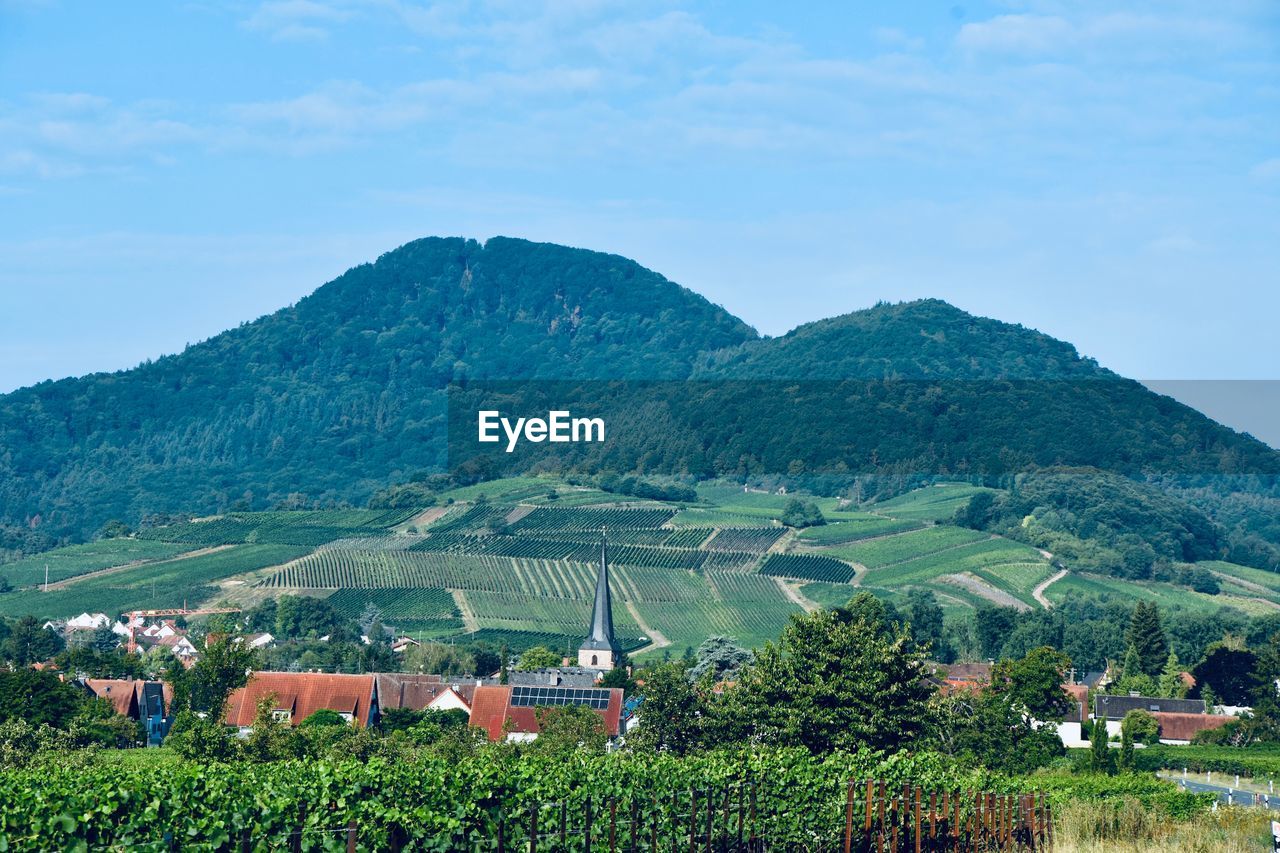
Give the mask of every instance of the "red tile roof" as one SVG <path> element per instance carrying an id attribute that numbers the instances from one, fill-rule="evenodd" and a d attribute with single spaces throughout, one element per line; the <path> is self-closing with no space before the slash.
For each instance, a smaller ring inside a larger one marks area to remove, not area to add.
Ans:
<path id="1" fill-rule="evenodd" d="M 535 733 L 539 731 L 535 707 L 511 707 L 512 687 L 508 685 L 476 687 L 471 709 L 470 726 L 486 729 L 490 741 L 502 740 L 506 733 Z M 601 688 L 609 690 L 609 700 L 607 708 L 596 711 L 603 719 L 607 736 L 614 737 L 619 733 L 623 696 L 621 688 Z"/>
<path id="2" fill-rule="evenodd" d="M 1188 713 L 1154 712 L 1153 715 L 1160 724 L 1160 739 L 1190 741 L 1198 732 L 1220 728 L 1236 718 L 1232 716 Z"/>
<path id="3" fill-rule="evenodd" d="M 97 697 L 105 699 L 110 703 L 117 714 L 134 718 L 138 717 L 137 689 L 133 680 L 117 679 L 86 679 L 85 684 Z"/>
<path id="4" fill-rule="evenodd" d="M 422 675 L 391 673 L 376 674 L 378 705 L 382 709 L 406 708 L 416 710 L 424 710 L 438 698 L 452 689 L 469 708 L 472 704 L 476 687 L 475 683 L 455 684 L 444 683 L 439 675 Z"/>
<path id="5" fill-rule="evenodd" d="M 362 675 L 311 673 L 258 672 L 253 674 L 247 686 L 235 690 L 229 698 L 225 721 L 232 726 L 252 726 L 255 717 L 257 701 L 270 694 L 276 695 L 274 710 L 289 710 L 291 724 L 297 725 L 317 711 L 327 709 L 346 714 L 351 714 L 358 725 L 369 726 L 374 693 L 374 676 L 370 674 Z"/>

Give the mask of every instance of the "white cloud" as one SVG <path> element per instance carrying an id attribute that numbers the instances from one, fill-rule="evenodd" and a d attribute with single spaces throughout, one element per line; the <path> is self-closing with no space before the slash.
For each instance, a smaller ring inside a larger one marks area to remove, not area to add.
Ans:
<path id="1" fill-rule="evenodd" d="M 321 40 L 329 35 L 329 26 L 349 20 L 352 13 L 334 3 L 322 2 L 318 0 L 269 0 L 260 4 L 243 23 L 248 30 L 265 33 L 275 40 L 294 41 Z"/>
<path id="2" fill-rule="evenodd" d="M 1271 158 L 1256 164 L 1251 170 L 1250 174 L 1255 178 L 1259 180 L 1266 181 L 1280 180 L 1280 158 Z"/>

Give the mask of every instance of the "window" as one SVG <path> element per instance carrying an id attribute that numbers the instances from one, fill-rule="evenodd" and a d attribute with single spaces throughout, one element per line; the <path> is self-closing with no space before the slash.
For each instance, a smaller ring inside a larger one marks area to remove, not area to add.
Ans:
<path id="1" fill-rule="evenodd" d="M 291 718 L 292 714 L 291 710 L 285 709 L 277 709 L 272 712 L 272 720 L 279 722 L 291 722 Z"/>
<path id="2" fill-rule="evenodd" d="M 598 665 L 598 660 L 597 656 L 593 654 L 591 659 L 591 663 L 594 667 L 594 665 Z"/>

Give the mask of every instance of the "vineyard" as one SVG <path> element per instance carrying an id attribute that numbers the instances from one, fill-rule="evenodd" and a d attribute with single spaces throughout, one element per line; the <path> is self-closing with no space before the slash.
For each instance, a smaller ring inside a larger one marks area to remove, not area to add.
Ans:
<path id="1" fill-rule="evenodd" d="M 116 610 L 217 602 L 220 583 L 232 577 L 271 595 L 294 591 L 324 594 L 341 613 L 357 617 L 372 603 L 386 623 L 412 635 L 468 640 L 496 631 L 515 643 L 537 636 L 580 638 L 589 615 L 603 530 L 608 538 L 617 630 L 632 642 L 652 630 L 678 649 L 721 633 L 749 646 L 777 636 L 789 616 L 800 609 L 778 580 L 804 583 L 819 604 L 843 603 L 853 596 L 856 564 L 869 568 L 861 582 L 890 598 L 922 583 L 939 591 L 947 608 L 978 606 L 983 584 L 1035 607 L 1029 592 L 1049 574 L 1048 561 L 1028 546 L 935 521 L 981 489 L 960 485 L 928 487 L 876 505 L 876 514 L 842 506 L 835 498 L 815 498 L 829 523 L 795 532 L 778 521 L 791 497 L 722 484 L 699 486 L 697 506 L 634 501 L 541 478 L 513 478 L 449 491 L 452 503 L 427 513 L 419 509 L 235 513 L 144 530 L 138 537 L 66 548 L 0 568 L 0 574 L 24 589 L 0 595 L 0 613 L 66 616 L 86 610 Z M 66 580 L 66 587 L 37 592 L 47 560 L 53 584 Z M 953 575 L 966 578 L 964 589 L 951 584 Z M 1072 589 L 1065 580 L 1051 591 Z"/>
<path id="2" fill-rule="evenodd" d="M 817 758 L 802 750 L 755 749 L 742 753 L 573 755 L 570 760 L 528 752 L 513 756 L 483 752 L 457 760 L 434 756 L 205 765 L 177 762 L 53 766 L 0 772 L 0 846 L 5 849 L 218 850 L 674 850 L 1048 850 L 1055 825 L 1052 816 L 1077 797 L 1095 803 L 1131 803 L 1154 812 L 1156 822 L 1202 818 L 1210 800 L 1151 777 L 1075 777 L 1058 773 L 1018 779 L 965 768 L 934 754 L 831 753 Z"/>
<path id="3" fill-rule="evenodd" d="M 828 556 L 812 554 L 770 554 L 760 568 L 760 574 L 766 575 L 838 583 L 847 583 L 854 578 L 854 570 L 850 565 L 838 559 Z"/>
<path id="4" fill-rule="evenodd" d="M 103 612 L 113 615 L 132 609 L 174 608 L 203 601 L 215 592 L 211 584 L 217 581 L 290 561 L 305 554 L 305 549 L 284 545 L 241 545 L 228 547 L 186 559 L 142 564 L 81 580 L 66 587 L 43 592 L 38 588 L 0 596 L 0 615 L 20 615 L 32 613 L 57 617 L 72 616 L 82 612 Z"/>
<path id="5" fill-rule="evenodd" d="M 36 586 L 45 582 L 47 569 L 47 581 L 54 583 L 92 572 L 125 565 L 169 558 L 193 549 L 176 544 L 125 538 L 115 538 L 48 551 L 31 558 L 0 565 L 0 575 L 14 587 Z"/>

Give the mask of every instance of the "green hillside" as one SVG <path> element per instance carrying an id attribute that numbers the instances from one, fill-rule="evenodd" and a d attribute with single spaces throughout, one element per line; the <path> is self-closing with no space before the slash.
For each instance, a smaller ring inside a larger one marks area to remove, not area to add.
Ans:
<path id="1" fill-rule="evenodd" d="M 749 490 L 719 481 L 700 486 L 696 505 L 626 499 L 546 476 L 478 483 L 449 493 L 460 500 L 431 509 L 242 512 L 148 528 L 136 538 L 113 539 L 47 552 L 53 586 L 45 593 L 30 561 L 13 565 L 15 590 L 0 595 L 0 616 L 68 617 L 85 610 L 119 611 L 198 604 L 247 607 L 269 597 L 300 594 L 327 598 L 339 612 L 354 618 L 371 605 L 402 633 L 463 643 L 485 641 L 521 649 L 538 643 L 569 650 L 577 646 L 589 618 L 601 528 L 609 535 L 617 630 L 625 645 L 641 656 L 676 654 L 718 633 L 752 647 L 776 636 L 790 615 L 807 608 L 841 606 L 861 588 L 904 606 L 919 592 L 931 593 L 951 623 L 970 621 L 978 608 L 1012 607 L 1027 613 L 1044 609 L 1036 588 L 1051 606 L 1081 596 L 1107 601 L 1155 600 L 1166 612 L 1213 613 L 1225 607 L 1252 617 L 1280 612 L 1280 575 L 1219 561 L 1194 566 L 1220 580 L 1220 591 L 1211 595 L 1175 582 L 1190 566 L 1147 580 L 1119 579 L 1069 565 L 1065 578 L 1039 548 L 1010 538 L 926 517 L 963 496 L 988 495 L 996 502 L 1009 500 L 1008 492 L 951 483 L 933 485 L 856 509 L 822 498 L 812 499 L 826 509 L 827 524 L 798 531 L 778 523 L 792 495 Z"/>
<path id="2" fill-rule="evenodd" d="M 892 497 L 919 476 L 1007 478 L 1035 466 L 1092 466 L 1134 476 L 1272 474 L 1280 469 L 1280 454 L 1080 357 L 1070 345 L 1022 327 L 976 317 L 936 300 L 886 305 L 807 325 L 779 338 L 762 339 L 744 323 L 694 293 L 618 256 L 504 238 L 486 241 L 429 238 L 412 242 L 348 272 L 288 308 L 131 370 L 38 384 L 0 397 L 0 560 L 91 537 L 110 518 L 135 525 L 179 515 L 362 503 L 378 490 L 445 466 L 446 385 L 492 379 L 677 379 L 675 386 L 629 386 L 601 401 L 598 386 L 579 386 L 580 399 L 613 407 L 609 447 L 541 445 L 542 455 L 498 460 L 510 468 L 476 473 L 522 475 L 539 468 L 573 474 L 664 472 L 692 479 L 783 476 L 796 488 L 828 496 L 851 490 L 859 473 L 889 477 Z M 1235 560 L 1270 565 L 1275 527 L 1254 520 L 1265 507 L 1232 498 L 1268 486 L 1257 480 L 1194 498 L 1233 509 L 1227 523 Z M 744 495 L 733 506 L 742 526 L 754 526 L 773 504 Z M 900 509 L 901 520 L 946 519 L 951 503 Z M 437 496 L 407 485 L 391 503 L 422 506 Z M 675 523 L 715 527 L 733 520 L 691 513 Z M 566 504 L 591 503 L 600 494 L 565 495 Z M 298 545 L 311 545 L 328 534 L 310 530 Z"/>

